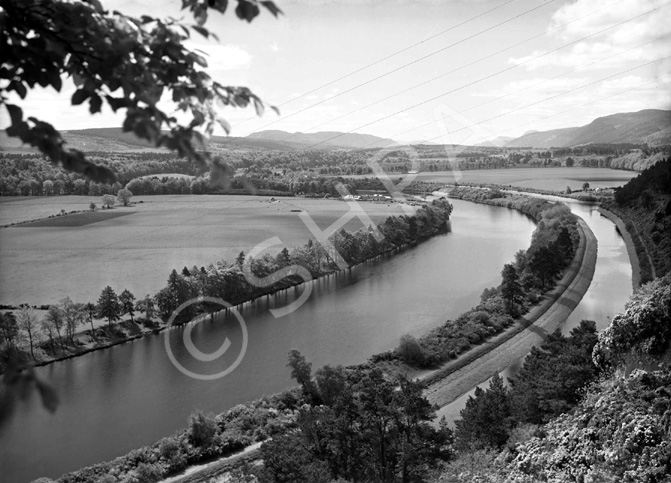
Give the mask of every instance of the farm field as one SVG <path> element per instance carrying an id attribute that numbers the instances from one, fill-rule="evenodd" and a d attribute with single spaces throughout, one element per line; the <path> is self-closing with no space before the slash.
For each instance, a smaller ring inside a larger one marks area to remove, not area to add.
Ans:
<path id="1" fill-rule="evenodd" d="M 632 177 L 638 176 L 638 172 L 600 168 L 562 167 L 560 168 L 518 168 L 487 170 L 475 170 L 432 172 L 422 172 L 416 175 L 415 181 L 422 181 L 443 182 L 450 185 L 455 183 L 494 184 L 510 185 L 518 187 L 560 191 L 564 191 L 568 185 L 573 191 L 581 189 L 584 182 L 588 182 L 591 188 L 603 188 L 624 186 Z M 389 175 L 394 181 L 403 176 Z"/>
<path id="2" fill-rule="evenodd" d="M 282 198 L 270 203 L 270 197 L 252 196 L 180 195 L 134 197 L 135 204 L 130 207 L 117 207 L 110 211 L 77 214 L 0 229 L 0 304 L 51 304 L 69 295 L 76 302 L 95 302 L 104 286 L 109 285 L 118 293 L 126 288 L 139 297 L 164 287 L 171 269 L 205 265 L 223 259 L 233 261 L 240 251 L 247 253 L 256 245 L 277 235 L 283 244 L 268 249 L 275 255 L 283 245 L 290 247 L 305 244 L 312 235 L 299 216 L 299 211 L 306 210 L 323 231 L 350 209 L 343 201 L 318 199 Z M 99 204 L 100 197 L 67 196 L 63 197 L 4 198 L 0 204 L 3 223 L 31 220 L 66 210 L 87 210 L 91 200 Z M 378 222 L 390 215 L 403 215 L 400 205 L 370 202 L 360 204 L 372 220 Z M 347 230 L 355 230 L 365 226 L 356 218 L 344 225 Z"/>

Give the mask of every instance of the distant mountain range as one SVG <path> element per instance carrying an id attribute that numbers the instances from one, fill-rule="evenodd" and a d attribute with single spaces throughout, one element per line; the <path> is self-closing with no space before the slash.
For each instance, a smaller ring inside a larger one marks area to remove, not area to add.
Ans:
<path id="1" fill-rule="evenodd" d="M 524 147 L 529 146 L 539 148 L 562 147 L 570 147 L 593 143 L 624 143 L 656 145 L 671 144 L 671 110 L 664 110 L 648 109 L 636 112 L 622 113 L 601 117 L 582 127 L 572 127 L 547 131 L 529 132 L 522 136 L 507 142 L 505 147 Z"/>
<path id="2" fill-rule="evenodd" d="M 571 127 L 546 131 L 530 131 L 517 138 L 500 137 L 476 146 L 523 147 L 547 148 L 554 147 L 570 147 L 592 143 L 623 143 L 656 145 L 671 144 L 671 110 L 648 109 L 636 112 L 615 114 L 598 118 L 583 127 Z M 391 139 L 365 134 L 330 131 L 314 133 L 292 133 L 276 130 L 268 130 L 250 134 L 246 137 L 213 136 L 208 143 L 208 148 L 214 152 L 226 150 L 265 149 L 287 151 L 306 149 L 313 146 L 317 149 L 357 149 L 389 147 L 411 144 L 435 144 L 422 141 L 399 143 Z M 96 129 L 73 130 L 61 132 L 68 146 L 86 152 L 165 152 L 165 149 L 155 147 L 131 133 L 125 133 L 119 128 L 100 128 Z M 8 137 L 4 131 L 0 131 L 0 150 L 35 152 L 32 148 L 23 146 L 18 139 Z"/>
<path id="3" fill-rule="evenodd" d="M 329 146 L 347 148 L 376 148 L 394 146 L 400 145 L 396 141 L 367 134 L 349 133 L 345 133 L 333 131 L 329 131 L 313 133 L 300 133 L 302 132 L 290 133 L 279 130 L 267 130 L 250 134 L 246 138 L 278 141 L 302 144 L 308 146 L 315 145 L 316 148 L 325 146 Z"/>

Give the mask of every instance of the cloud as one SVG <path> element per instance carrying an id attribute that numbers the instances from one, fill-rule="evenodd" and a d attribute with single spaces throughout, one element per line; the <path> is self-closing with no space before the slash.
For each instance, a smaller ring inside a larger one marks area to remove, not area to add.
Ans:
<path id="1" fill-rule="evenodd" d="M 671 13 L 671 7 L 660 0 L 621 0 L 615 3 L 611 0 L 578 0 L 561 7 L 554 13 L 548 26 L 548 37 L 558 43 L 557 47 L 571 43 L 567 48 L 555 51 L 536 51 L 526 56 L 508 59 L 510 63 L 524 66 L 530 70 L 546 67 L 564 66 L 578 68 L 607 68 L 633 61 L 644 62 L 667 56 L 671 46 L 671 23 L 667 21 Z"/>

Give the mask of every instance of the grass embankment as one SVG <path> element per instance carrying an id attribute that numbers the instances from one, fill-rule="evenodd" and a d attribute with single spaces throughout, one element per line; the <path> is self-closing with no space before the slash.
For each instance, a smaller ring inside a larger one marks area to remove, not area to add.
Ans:
<path id="1" fill-rule="evenodd" d="M 516 319 L 513 325 L 500 334 L 488 341 L 485 345 L 474 348 L 455 361 L 450 362 L 438 369 L 425 375 L 425 381 L 429 387 L 425 393 L 430 402 L 442 407 L 452 402 L 477 385 L 487 380 L 502 369 L 515 363 L 535 346 L 537 346 L 564 321 L 578 304 L 588 289 L 594 275 L 597 253 L 597 242 L 594 235 L 586 224 L 581 220 L 581 240 L 573 261 L 555 288 L 546 294 L 542 302 L 530 310 L 526 316 Z"/>
<path id="2" fill-rule="evenodd" d="M 579 250 L 581 236 L 577 217 L 564 205 L 541 199 L 527 197 L 522 195 L 470 188 L 454 188 L 449 196 L 518 210 L 533 218 L 538 224 L 528 249 L 517 253 L 514 261 L 506 265 L 502 273 L 509 273 L 508 279 L 498 286 L 485 290 L 478 305 L 453 320 L 449 320 L 418 339 L 405 335 L 397 349 L 373 356 L 372 361 L 383 365 L 387 371 L 408 373 L 415 376 L 429 370 L 433 370 L 452 360 L 459 358 L 473 347 L 480 346 L 513 325 L 516 318 L 524 315 L 541 301 L 559 295 L 548 295 L 560 275 L 574 263 L 575 253 Z"/>
<path id="3" fill-rule="evenodd" d="M 615 224 L 618 231 L 624 240 L 627 250 L 632 268 L 632 285 L 635 292 L 641 286 L 642 274 L 641 264 L 645 264 L 646 270 L 648 270 L 648 276 L 654 276 L 654 269 L 649 255 L 645 250 L 640 239 L 636 242 L 625 223 L 621 218 L 611 211 L 601 206 L 597 208 L 601 215 L 605 217 Z M 643 261 L 639 260 L 639 250 L 643 249 Z M 638 237 L 635 232 L 634 235 Z"/>

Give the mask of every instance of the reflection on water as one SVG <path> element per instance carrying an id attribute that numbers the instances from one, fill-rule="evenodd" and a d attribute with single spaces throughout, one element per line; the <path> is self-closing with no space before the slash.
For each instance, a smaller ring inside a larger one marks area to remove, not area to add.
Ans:
<path id="1" fill-rule="evenodd" d="M 626 302 L 632 293 L 632 272 L 631 265 L 624 241 L 613 223 L 599 213 L 594 205 L 584 204 L 557 197 L 547 197 L 567 202 L 573 213 L 583 218 L 593 232 L 598 242 L 598 252 L 594 276 L 589 288 L 581 301 L 564 323 L 560 327 L 562 334 L 569 335 L 572 329 L 578 326 L 582 320 L 594 320 L 599 331 L 608 326 L 613 316 L 623 311 Z M 469 396 L 473 395 L 475 388 L 439 410 L 438 417 L 444 416 L 451 425 L 455 419 L 459 419 L 459 413 L 464 407 Z M 516 374 L 523 361 L 524 359 L 500 372 L 505 381 Z M 482 388 L 489 387 L 489 379 L 478 386 Z"/>
<path id="2" fill-rule="evenodd" d="M 37 371 L 55 385 L 63 402 L 55 415 L 47 414 L 34 399 L 18 408 L 11 422 L 0 433 L 0 465 L 3 481 L 29 481 L 40 476 L 56 477 L 65 472 L 119 456 L 134 448 L 148 444 L 185 426 L 189 414 L 195 409 L 220 412 L 242 402 L 285 389 L 292 384 L 286 366 L 287 351 L 296 347 L 317 367 L 326 364 L 352 364 L 362 362 L 372 354 L 393 348 L 403 333 L 419 335 L 475 305 L 484 288 L 499 284 L 501 267 L 512 260 L 515 252 L 528 246 L 534 224 L 525 216 L 511 210 L 455 200 L 450 234 L 430 239 L 419 247 L 314 282 L 314 292 L 307 303 L 290 315 L 276 319 L 267 311 L 267 303 L 283 305 L 302 288 L 247 304 L 241 310 L 249 332 L 247 353 L 235 371 L 220 380 L 204 381 L 187 377 L 172 365 L 164 349 L 164 333 L 45 367 Z M 194 343 L 202 352 L 215 351 L 228 337 L 232 351 L 211 363 L 190 360 L 179 343 L 184 332 L 180 327 L 167 332 L 178 360 L 192 371 L 214 374 L 230 363 L 241 343 L 241 333 L 235 321 L 226 317 L 203 321 L 193 328 Z"/>

